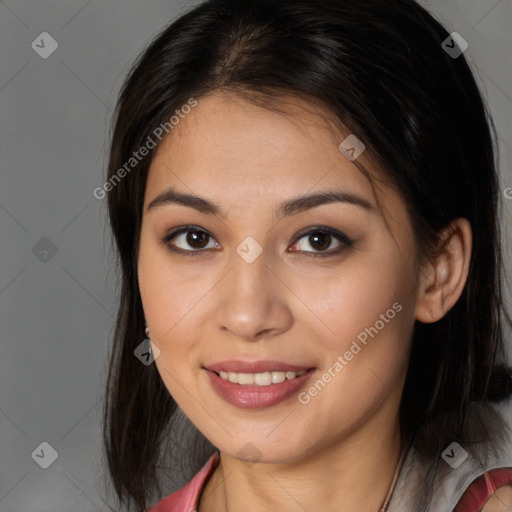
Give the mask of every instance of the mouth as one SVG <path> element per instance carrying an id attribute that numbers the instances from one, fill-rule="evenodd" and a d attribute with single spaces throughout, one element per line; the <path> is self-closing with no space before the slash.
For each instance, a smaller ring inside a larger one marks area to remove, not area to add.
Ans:
<path id="1" fill-rule="evenodd" d="M 287 380 L 292 380 L 306 373 L 307 370 L 303 370 L 298 372 L 290 371 L 270 371 L 259 373 L 241 373 L 221 371 L 219 372 L 214 372 L 224 380 L 235 384 L 244 385 L 269 386 L 282 383 Z"/>
<path id="2" fill-rule="evenodd" d="M 247 362 L 241 361 L 224 361 L 203 367 L 209 377 L 210 382 L 213 388 L 219 396 L 229 403 L 238 407 L 256 409 L 268 407 L 279 403 L 295 394 L 317 369 L 311 366 L 300 366 L 282 362 L 270 361 Z"/>

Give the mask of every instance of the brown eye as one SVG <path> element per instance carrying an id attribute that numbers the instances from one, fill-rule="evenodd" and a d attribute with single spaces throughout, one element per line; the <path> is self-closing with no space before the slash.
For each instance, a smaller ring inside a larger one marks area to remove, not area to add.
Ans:
<path id="1" fill-rule="evenodd" d="M 324 227 L 318 227 L 301 233 L 297 236 L 296 241 L 291 248 L 294 251 L 307 253 L 314 256 L 326 256 L 338 254 L 344 249 L 353 246 L 353 242 L 343 233 L 333 229 Z M 307 250 L 308 244 L 314 250 Z M 334 242 L 334 247 L 331 246 Z"/>
<path id="2" fill-rule="evenodd" d="M 203 231 L 188 231 L 186 237 L 186 241 L 191 247 L 198 248 L 204 248 L 208 241 L 209 235 Z"/>
<path id="3" fill-rule="evenodd" d="M 312 247 L 321 251 L 325 250 L 329 247 L 332 240 L 331 235 L 323 233 L 317 233 L 319 234 L 309 235 L 308 240 Z"/>
<path id="4" fill-rule="evenodd" d="M 221 247 L 218 243 L 214 241 L 210 234 L 203 230 L 198 228 L 189 226 L 178 230 L 165 236 L 162 242 L 172 251 L 192 254 L 202 252 L 207 249 Z M 207 245 L 213 241 L 213 245 Z"/>

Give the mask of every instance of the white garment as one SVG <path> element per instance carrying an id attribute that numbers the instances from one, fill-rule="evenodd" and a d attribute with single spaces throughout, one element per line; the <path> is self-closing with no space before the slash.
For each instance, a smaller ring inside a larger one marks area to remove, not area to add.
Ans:
<path id="1" fill-rule="evenodd" d="M 508 443 L 503 447 L 503 453 L 499 456 L 492 458 L 484 468 L 471 454 L 471 448 L 466 449 L 469 455 L 465 461 L 457 468 L 450 471 L 441 483 L 436 486 L 433 492 L 433 497 L 428 512 L 452 512 L 463 494 L 471 482 L 488 470 L 504 467 L 512 467 L 512 437 L 509 436 Z M 417 512 L 412 505 L 413 496 L 419 489 L 423 481 L 425 470 L 419 462 L 416 451 L 411 449 L 406 457 L 387 512 Z M 508 400 L 502 404 L 496 405 L 496 409 L 503 415 L 512 430 L 512 401 Z M 446 464 L 444 460 L 439 463 Z"/>

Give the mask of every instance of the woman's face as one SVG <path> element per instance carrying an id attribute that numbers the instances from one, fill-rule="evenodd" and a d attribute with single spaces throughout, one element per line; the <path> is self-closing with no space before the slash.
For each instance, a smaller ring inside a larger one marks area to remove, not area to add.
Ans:
<path id="1" fill-rule="evenodd" d="M 145 194 L 138 271 L 141 296 L 152 342 L 161 350 L 155 362 L 165 386 L 187 416 L 218 449 L 233 456 L 270 462 L 299 460 L 362 434 L 380 436 L 396 431 L 400 396 L 406 372 L 417 297 L 418 282 L 412 227 L 403 201 L 394 191 L 378 182 L 377 193 L 389 226 L 380 214 L 369 181 L 337 148 L 347 134 L 336 138 L 309 106 L 296 98 L 288 108 L 294 117 L 276 113 L 218 91 L 201 99 L 175 126 L 160 147 L 151 164 Z M 177 194 L 200 197 L 187 205 L 162 195 L 171 188 Z M 334 202 L 306 198 L 320 193 L 341 194 Z M 384 177 L 372 168 L 373 176 Z"/>

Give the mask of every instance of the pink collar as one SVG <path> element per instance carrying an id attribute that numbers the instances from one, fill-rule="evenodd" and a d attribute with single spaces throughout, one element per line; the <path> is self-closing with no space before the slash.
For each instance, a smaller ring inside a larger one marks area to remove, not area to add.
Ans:
<path id="1" fill-rule="evenodd" d="M 220 460 L 218 452 L 216 450 L 202 468 L 187 484 L 180 489 L 162 500 L 146 512 L 195 512 L 198 506 L 201 493 L 210 477 L 218 465 Z"/>

